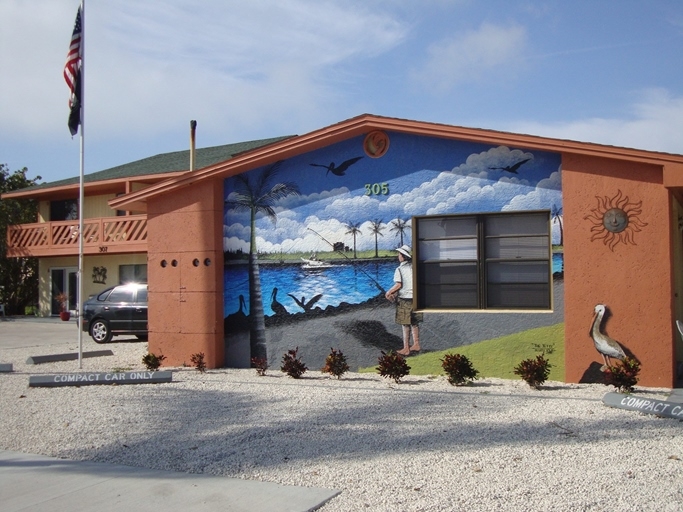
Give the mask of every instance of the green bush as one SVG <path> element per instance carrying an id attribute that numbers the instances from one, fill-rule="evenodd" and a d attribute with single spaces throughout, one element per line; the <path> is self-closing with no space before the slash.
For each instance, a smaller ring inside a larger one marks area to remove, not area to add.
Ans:
<path id="1" fill-rule="evenodd" d="M 205 354 L 202 352 L 196 353 L 191 355 L 191 361 L 194 365 L 197 370 L 201 373 L 205 373 L 206 371 Z"/>
<path id="2" fill-rule="evenodd" d="M 548 378 L 550 371 L 551 365 L 545 358 L 543 353 L 537 356 L 536 359 L 527 359 L 523 361 L 514 369 L 514 373 L 518 375 L 532 387 L 538 389 Z"/>
<path id="3" fill-rule="evenodd" d="M 605 384 L 615 386 L 619 392 L 625 393 L 632 392 L 635 385 L 638 381 L 638 375 L 640 371 L 640 363 L 635 359 L 631 357 L 627 357 L 614 366 L 607 366 L 604 371 Z"/>
<path id="4" fill-rule="evenodd" d="M 393 351 L 386 353 L 382 351 L 381 355 L 378 359 L 378 365 L 376 369 L 381 376 L 389 378 L 393 378 L 396 383 L 399 383 L 402 377 L 410 374 L 410 367 L 403 356 Z"/>
<path id="5" fill-rule="evenodd" d="M 346 356 L 344 356 L 340 349 L 339 352 L 332 347 L 330 352 L 325 361 L 325 366 L 321 370 L 321 372 L 330 374 L 340 379 L 343 374 L 347 372 L 350 368 L 347 362 Z"/>
<path id="6" fill-rule="evenodd" d="M 251 360 L 251 366 L 256 369 L 257 374 L 261 376 L 265 375 L 268 368 L 268 364 L 267 359 L 263 358 L 253 357 Z"/>
<path id="7" fill-rule="evenodd" d="M 476 379 L 479 373 L 472 365 L 470 361 L 466 356 L 459 354 L 446 354 L 441 361 L 443 369 L 448 378 L 448 382 L 452 385 L 458 385 L 469 384 L 474 379 Z"/>
<path id="8" fill-rule="evenodd" d="M 161 364 L 166 357 L 162 354 L 158 355 L 158 356 L 152 353 L 149 353 L 142 357 L 142 362 L 148 370 L 153 371 L 157 371 Z"/>
<path id="9" fill-rule="evenodd" d="M 288 374 L 291 377 L 297 379 L 301 377 L 308 369 L 301 359 L 298 355 L 298 346 L 294 349 L 291 349 L 283 355 L 282 362 L 281 371 Z"/>

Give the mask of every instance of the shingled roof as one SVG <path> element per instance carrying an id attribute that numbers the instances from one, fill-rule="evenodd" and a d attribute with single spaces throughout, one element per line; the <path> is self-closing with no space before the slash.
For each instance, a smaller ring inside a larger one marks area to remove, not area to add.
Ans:
<path id="1" fill-rule="evenodd" d="M 100 171 L 84 175 L 84 183 L 88 183 L 134 177 L 185 171 L 189 171 L 190 153 L 189 149 L 181 151 L 160 154 Z M 249 141 L 217 146 L 195 149 L 195 168 L 200 169 L 221 162 L 229 160 L 239 154 L 285 140 L 296 136 L 292 135 L 273 138 Z M 39 184 L 35 186 L 21 189 L 22 192 L 79 184 L 80 177 L 74 177 L 61 180 Z"/>

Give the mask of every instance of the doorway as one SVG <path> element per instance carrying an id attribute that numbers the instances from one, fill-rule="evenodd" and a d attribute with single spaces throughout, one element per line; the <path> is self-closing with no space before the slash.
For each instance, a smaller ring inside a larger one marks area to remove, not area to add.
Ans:
<path id="1" fill-rule="evenodd" d="M 58 315 L 60 311 L 60 303 L 55 299 L 56 295 L 63 292 L 67 294 L 68 298 L 66 309 L 69 311 L 77 309 L 77 294 L 78 290 L 77 279 L 78 269 L 75 267 L 68 267 L 64 268 L 53 268 L 50 270 L 51 288 L 51 315 Z"/>

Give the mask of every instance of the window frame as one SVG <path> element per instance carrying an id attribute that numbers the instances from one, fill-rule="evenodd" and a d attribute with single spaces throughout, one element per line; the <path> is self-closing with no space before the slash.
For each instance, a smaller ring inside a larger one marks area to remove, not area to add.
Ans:
<path id="1" fill-rule="evenodd" d="M 551 312 L 553 308 L 552 228 L 550 210 L 537 210 L 430 215 L 416 216 L 412 218 L 414 263 L 414 308 L 426 312 L 451 311 L 498 312 L 504 311 L 525 312 Z M 525 224 L 514 223 L 516 230 L 506 230 L 504 225 L 521 217 L 527 217 L 529 222 Z M 435 220 L 444 230 L 451 229 L 451 235 L 435 236 L 433 227 Z M 491 234 L 496 226 L 500 232 Z M 447 226 L 447 220 L 456 221 Z"/>

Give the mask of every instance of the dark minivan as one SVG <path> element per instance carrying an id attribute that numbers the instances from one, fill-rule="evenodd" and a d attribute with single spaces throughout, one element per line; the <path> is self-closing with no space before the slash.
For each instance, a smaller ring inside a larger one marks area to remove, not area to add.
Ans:
<path id="1" fill-rule="evenodd" d="M 147 339 L 148 331 L 148 319 L 147 284 L 130 283 L 109 288 L 97 295 L 93 295 L 84 303 L 83 314 L 83 330 L 88 332 L 96 343 L 108 343 L 114 335 L 131 334 L 136 336 L 140 339 Z"/>

